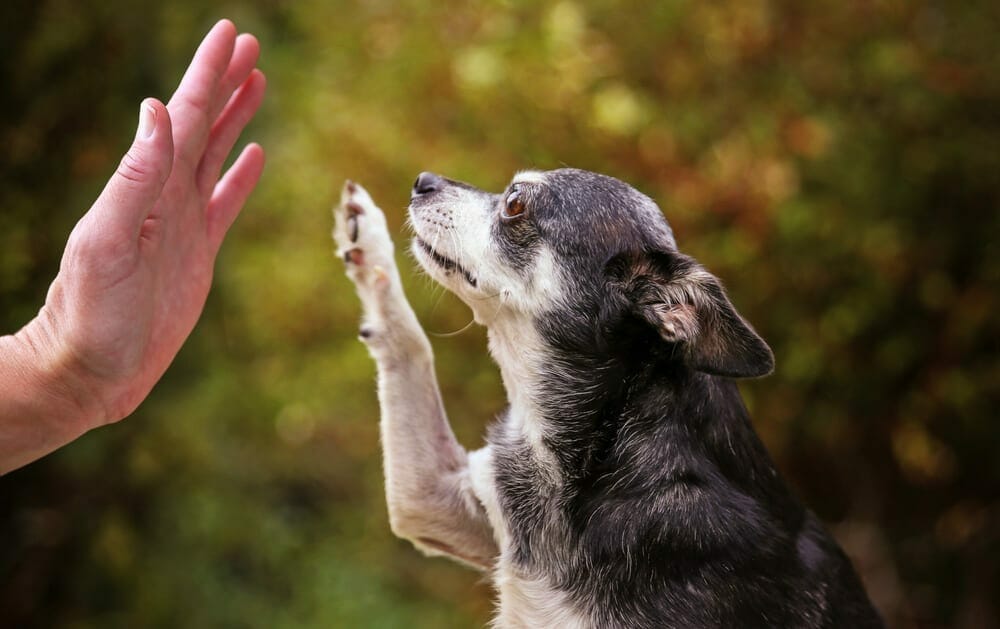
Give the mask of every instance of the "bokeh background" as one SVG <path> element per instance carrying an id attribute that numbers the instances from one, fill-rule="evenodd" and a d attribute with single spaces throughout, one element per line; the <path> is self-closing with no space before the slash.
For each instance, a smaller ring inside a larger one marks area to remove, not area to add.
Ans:
<path id="1" fill-rule="evenodd" d="M 373 365 L 355 336 L 359 307 L 332 251 L 330 208 L 345 177 L 364 182 L 386 211 L 400 241 L 410 182 L 425 168 L 499 190 L 519 168 L 570 165 L 616 175 L 659 201 L 684 248 L 724 279 L 736 303 L 776 351 L 776 374 L 742 386 L 760 432 L 789 481 L 846 546 L 892 627 L 997 627 L 1000 589 L 1000 318 L 1000 5 L 993 0 L 952 2 L 885 0 L 574 1 L 336 0 L 135 3 L 118 0 L 11 0 L 0 4 L 0 316 L 3 332 L 17 331 L 40 307 L 68 234 L 129 145 L 143 96 L 169 97 L 200 38 L 224 15 L 260 37 L 270 89 L 263 110 L 244 136 L 262 143 L 270 156 L 264 178 L 223 248 L 207 312 L 173 367 L 135 415 L 0 479 L 0 625 L 7 627 L 475 627 L 489 620 L 491 591 L 482 576 L 441 559 L 426 559 L 390 535 L 382 494 Z M 444 396 L 460 439 L 472 448 L 505 401 L 479 328 L 434 340 Z M 440 334 L 459 330 L 472 318 L 460 304 L 415 273 L 404 271 L 409 294 L 427 329 Z"/>

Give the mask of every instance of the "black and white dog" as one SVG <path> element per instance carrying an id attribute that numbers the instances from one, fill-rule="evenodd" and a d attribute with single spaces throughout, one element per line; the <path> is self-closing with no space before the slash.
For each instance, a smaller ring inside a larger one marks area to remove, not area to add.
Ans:
<path id="1" fill-rule="evenodd" d="M 403 292 L 384 216 L 359 184 L 346 183 L 333 234 L 365 308 L 361 334 L 377 364 L 386 489 L 392 530 L 427 553 L 447 555 L 493 573 L 499 600 L 496 626 L 541 628 L 876 627 L 882 624 L 845 554 L 811 513 L 790 493 L 752 427 L 733 378 L 766 376 L 773 368 L 772 351 L 735 310 L 717 278 L 677 249 L 672 232 L 654 201 L 614 178 L 574 169 L 519 173 L 500 195 L 428 173 L 419 175 L 412 192 L 413 255 L 430 275 L 461 298 L 488 329 L 490 351 L 500 367 L 511 407 L 491 429 L 485 447 L 469 453 L 457 442 L 447 420 L 435 376 L 431 346 Z"/>

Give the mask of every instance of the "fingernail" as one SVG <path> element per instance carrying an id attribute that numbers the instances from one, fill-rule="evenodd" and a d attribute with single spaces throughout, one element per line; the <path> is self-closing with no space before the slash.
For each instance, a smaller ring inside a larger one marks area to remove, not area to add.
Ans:
<path id="1" fill-rule="evenodd" d="M 150 105 L 144 103 L 139 108 L 139 129 L 135 135 L 138 139 L 145 140 L 151 137 L 156 129 L 156 110 Z"/>

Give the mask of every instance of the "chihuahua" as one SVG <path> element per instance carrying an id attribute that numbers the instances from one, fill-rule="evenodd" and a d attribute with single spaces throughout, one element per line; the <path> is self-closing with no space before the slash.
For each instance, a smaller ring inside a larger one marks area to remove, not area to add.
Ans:
<path id="1" fill-rule="evenodd" d="M 773 352 L 734 308 L 719 280 L 677 248 L 671 228 L 653 200 L 615 178 L 575 169 L 520 172 L 499 195 L 430 173 L 420 173 L 412 189 L 409 219 L 414 234 L 411 250 L 421 268 L 470 307 L 477 322 L 488 329 L 489 349 L 500 370 L 510 406 L 490 428 L 484 447 L 467 453 L 450 429 L 435 376 L 431 346 L 403 292 L 385 217 L 360 185 L 347 181 L 335 217 L 334 238 L 364 308 L 360 336 L 377 364 L 387 501 L 391 531 L 430 555 L 445 555 L 492 574 L 499 603 L 494 626 L 543 628 L 878 627 L 883 625 L 845 554 L 820 523 L 790 492 L 753 428 L 734 379 L 760 377 L 773 371 Z"/>

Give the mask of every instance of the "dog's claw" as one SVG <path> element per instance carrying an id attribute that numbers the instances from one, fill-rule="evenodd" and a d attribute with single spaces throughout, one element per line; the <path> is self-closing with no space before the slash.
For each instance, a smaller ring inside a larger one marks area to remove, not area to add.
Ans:
<path id="1" fill-rule="evenodd" d="M 372 337 L 374 332 L 371 327 L 367 326 L 362 326 L 360 329 L 358 334 L 361 339 L 368 339 Z"/>
<path id="2" fill-rule="evenodd" d="M 351 180 L 345 180 L 340 201 L 334 208 L 334 225 L 333 236 L 336 246 L 336 255 L 344 261 L 346 273 L 364 299 L 386 299 L 386 290 L 398 279 L 393 256 L 393 245 L 389 235 L 384 214 L 374 203 L 362 185 Z"/>
<path id="3" fill-rule="evenodd" d="M 352 215 L 347 218 L 347 230 L 349 239 L 352 243 L 357 242 L 358 236 L 358 221 L 356 215 Z"/>

